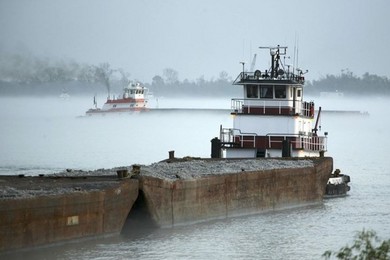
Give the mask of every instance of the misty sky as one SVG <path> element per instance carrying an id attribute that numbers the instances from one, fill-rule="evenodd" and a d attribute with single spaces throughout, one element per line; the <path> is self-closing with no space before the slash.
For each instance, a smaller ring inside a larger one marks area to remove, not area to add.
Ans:
<path id="1" fill-rule="evenodd" d="M 307 79 L 317 79 L 328 74 L 338 74 L 344 69 L 348 69 L 360 77 L 365 72 L 390 77 L 389 66 L 390 26 L 390 0 L 329 0 L 325 1 L 305 0 L 294 1 L 290 0 L 269 1 L 249 0 L 232 1 L 226 0 L 207 1 L 199 0 L 130 0 L 126 1 L 114 0 L 107 1 L 99 0 L 0 0 L 0 51 L 29 53 L 41 57 L 50 57 L 94 64 L 109 62 L 113 68 L 120 67 L 130 73 L 132 79 L 150 82 L 153 76 L 162 74 L 163 68 L 172 68 L 179 72 L 179 80 L 194 80 L 204 75 L 205 79 L 218 78 L 221 71 L 225 71 L 234 79 L 242 69 L 240 61 L 250 62 L 254 53 L 258 53 L 257 64 L 261 70 L 269 65 L 268 52 L 258 50 L 258 46 L 283 45 L 289 46 L 289 53 L 292 58 L 295 41 L 299 49 L 299 67 L 309 70 Z"/>

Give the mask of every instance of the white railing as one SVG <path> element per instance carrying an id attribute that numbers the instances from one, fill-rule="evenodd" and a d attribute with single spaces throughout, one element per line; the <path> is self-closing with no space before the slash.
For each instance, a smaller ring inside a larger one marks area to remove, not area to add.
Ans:
<path id="1" fill-rule="evenodd" d="M 248 80 L 251 81 L 255 80 L 259 81 L 264 80 L 276 80 L 274 81 L 281 80 L 290 80 L 294 82 L 304 84 L 305 80 L 305 78 L 301 75 L 294 74 L 293 72 L 287 72 L 282 76 L 278 78 L 275 78 L 271 79 L 269 74 L 265 72 L 260 72 L 259 74 L 255 74 L 255 72 L 241 72 L 234 81 L 233 84 L 241 84 L 241 82 L 244 82 Z"/>
<path id="2" fill-rule="evenodd" d="M 257 134 L 253 133 L 241 133 L 240 129 L 228 128 L 221 128 L 220 137 L 221 143 L 228 144 L 237 144 L 236 141 L 236 137 L 238 137 L 240 147 L 244 147 L 245 142 L 246 143 L 250 143 L 253 148 L 255 148 L 256 142 L 256 138 Z M 249 139 L 244 137 L 250 137 Z"/>
<path id="3" fill-rule="evenodd" d="M 305 116 L 313 116 L 314 110 L 314 103 L 310 102 L 305 102 L 299 101 L 274 99 L 268 100 L 244 99 L 231 99 L 231 111 L 234 113 L 244 113 L 244 108 L 246 109 L 246 113 L 251 114 L 251 109 L 256 108 L 257 111 L 261 110 L 262 114 L 266 114 L 266 108 L 277 108 L 279 114 L 282 114 L 282 109 L 288 108 L 295 114 L 299 114 Z M 295 102 L 295 107 L 294 105 Z"/>
<path id="4" fill-rule="evenodd" d="M 244 102 L 244 99 L 231 99 L 231 106 L 232 112 L 238 113 L 242 113 L 243 106 Z"/>
<path id="5" fill-rule="evenodd" d="M 304 150 L 319 151 L 327 151 L 327 137 L 321 136 L 314 136 L 310 137 L 300 137 L 300 141 Z"/>
<path id="6" fill-rule="evenodd" d="M 268 136 L 267 134 L 269 147 L 272 147 L 273 142 L 274 143 L 283 143 L 280 140 L 282 136 L 284 141 L 285 140 L 289 139 L 293 145 L 294 149 L 300 149 L 314 151 L 327 151 L 327 137 L 325 136 L 318 136 L 310 135 L 312 136 L 298 134 L 294 135 L 288 134 L 290 135 L 282 134 L 269 134 Z M 279 140 L 272 140 L 273 137 L 279 139 Z"/>
<path id="7" fill-rule="evenodd" d="M 221 128 L 220 133 L 220 139 L 222 143 L 233 143 L 234 141 L 234 130 L 230 128 Z"/>
<path id="8" fill-rule="evenodd" d="M 297 149 L 301 149 L 311 151 L 322 151 L 326 152 L 327 150 L 327 140 L 328 140 L 326 136 L 316 136 L 312 135 L 310 136 L 297 134 L 299 135 L 293 135 L 278 134 L 274 135 L 267 135 L 268 137 L 268 143 L 269 147 L 272 147 L 272 143 L 282 143 L 282 141 L 280 141 L 280 137 L 283 137 L 283 140 L 290 139 L 291 143 L 292 143 L 294 148 Z M 279 140 L 272 140 L 273 137 L 278 137 Z"/>
<path id="9" fill-rule="evenodd" d="M 268 148 L 273 148 L 277 144 L 281 144 L 285 140 L 289 140 L 295 149 L 300 149 L 314 151 L 327 151 L 327 136 L 321 136 L 294 134 L 275 134 L 277 133 L 265 135 L 268 140 Z M 223 144 L 232 146 L 237 145 L 242 148 L 245 147 L 249 147 L 256 148 L 256 140 L 259 136 L 255 133 L 242 133 L 239 129 L 229 128 L 221 128 L 220 135 L 220 139 Z"/>

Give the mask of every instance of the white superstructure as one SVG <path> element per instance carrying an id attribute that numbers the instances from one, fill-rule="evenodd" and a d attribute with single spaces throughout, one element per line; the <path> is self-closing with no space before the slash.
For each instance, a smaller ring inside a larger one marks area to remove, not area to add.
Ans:
<path id="1" fill-rule="evenodd" d="M 304 73 L 300 70 L 295 70 L 299 73 L 294 73 L 295 68 L 290 68 L 281 63 L 281 56 L 286 55 L 287 47 L 265 47 L 270 50 L 271 60 L 271 68 L 263 71 L 245 72 L 243 63 L 243 70 L 233 84 L 243 86 L 243 98 L 232 99 L 233 128 L 225 128 L 221 126 L 219 139 L 213 146 L 212 157 L 241 158 L 266 157 L 298 157 L 323 155 L 326 150 L 327 133 L 323 136 L 318 136 L 318 120 L 321 111 L 321 107 L 315 117 L 314 102 L 304 102 L 303 97 Z"/>

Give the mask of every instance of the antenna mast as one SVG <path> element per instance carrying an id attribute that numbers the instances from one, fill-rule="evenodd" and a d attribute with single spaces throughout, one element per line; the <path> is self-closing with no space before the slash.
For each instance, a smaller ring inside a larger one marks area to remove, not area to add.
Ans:
<path id="1" fill-rule="evenodd" d="M 277 47 L 258 47 L 261 49 L 268 49 L 270 50 L 271 60 L 271 78 L 275 78 L 277 77 L 280 63 L 280 55 L 286 55 L 286 53 L 287 47 L 283 47 L 279 45 L 275 46 Z M 282 65 L 283 67 L 283 64 Z"/>

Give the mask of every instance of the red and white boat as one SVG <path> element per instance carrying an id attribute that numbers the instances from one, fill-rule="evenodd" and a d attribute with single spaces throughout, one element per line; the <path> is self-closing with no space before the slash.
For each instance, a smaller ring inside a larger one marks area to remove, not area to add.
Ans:
<path id="1" fill-rule="evenodd" d="M 318 133 L 318 125 L 321 109 L 320 107 L 316 116 L 314 102 L 307 102 L 303 100 L 303 88 L 305 80 L 302 70 L 291 68 L 283 63 L 281 57 L 286 55 L 287 47 L 278 46 L 274 47 L 259 47 L 263 49 L 268 49 L 271 57 L 271 67 L 267 70 L 250 72 L 246 72 L 243 65 L 243 70 L 233 84 L 242 86 L 244 98 L 235 98 L 231 100 L 233 123 L 233 128 L 220 128 L 220 138 L 212 139 L 212 157 L 235 158 L 280 157 L 305 157 L 322 156 L 327 150 L 327 132 L 322 137 Z"/>
<path id="2" fill-rule="evenodd" d="M 89 109 L 86 113 L 87 115 L 102 114 L 112 113 L 135 112 L 140 112 L 148 110 L 147 104 L 148 100 L 147 99 L 148 89 L 143 86 L 139 83 L 131 83 L 123 89 L 123 94 L 117 98 L 108 96 L 107 100 L 101 109 L 97 107 L 96 98 L 94 98 L 94 108 Z"/>

